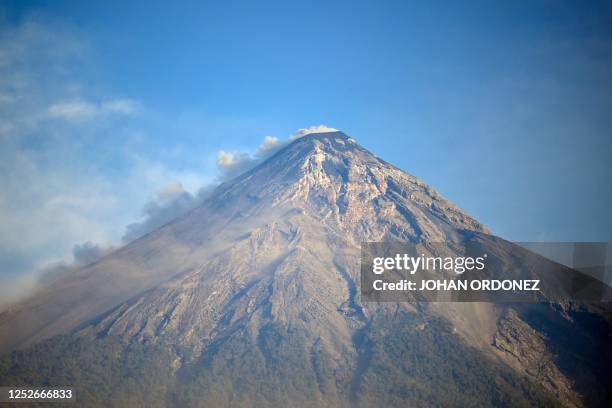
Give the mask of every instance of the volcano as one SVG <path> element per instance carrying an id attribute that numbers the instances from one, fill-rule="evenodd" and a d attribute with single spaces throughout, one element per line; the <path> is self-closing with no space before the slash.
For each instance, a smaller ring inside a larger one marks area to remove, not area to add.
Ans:
<path id="1" fill-rule="evenodd" d="M 610 372 L 612 332 L 608 305 L 563 302 L 551 297 L 534 304 L 383 302 L 365 302 L 359 294 L 361 242 L 456 242 L 467 236 L 492 234 L 485 227 L 419 179 L 379 159 L 342 132 L 308 134 L 290 143 L 258 166 L 219 187 L 197 208 L 96 262 L 51 283 L 30 298 L 4 311 L 0 316 L 0 385 L 73 386 L 78 401 L 84 406 L 425 406 L 607 406 L 612 388 Z"/>

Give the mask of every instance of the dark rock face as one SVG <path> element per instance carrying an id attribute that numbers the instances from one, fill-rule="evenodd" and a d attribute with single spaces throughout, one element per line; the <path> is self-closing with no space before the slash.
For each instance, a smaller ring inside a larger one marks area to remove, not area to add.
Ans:
<path id="1" fill-rule="evenodd" d="M 0 349 L 6 353 L 0 367 L 0 384 L 74 384 L 81 388 L 82 403 L 92 405 L 271 406 L 490 405 L 604 405 L 610 376 L 595 380 L 598 392 L 581 385 L 576 366 L 593 371 L 588 359 L 575 359 L 573 369 L 563 364 L 564 352 L 581 353 L 577 346 L 555 340 L 561 333 L 542 329 L 525 309 L 483 303 L 381 304 L 362 302 L 358 293 L 360 242 L 401 240 L 435 242 L 458 241 L 464 233 L 489 233 L 484 227 L 421 181 L 374 156 L 341 132 L 308 135 L 295 141 L 256 168 L 219 187 L 202 206 L 71 276 L 55 282 L 35 297 L 12 308 L 0 317 Z M 605 336 L 610 334 L 605 310 L 587 311 L 597 324 L 582 328 L 607 361 Z M 568 320 L 571 305 L 555 307 L 530 304 L 530 310 L 549 309 L 558 325 Z"/>

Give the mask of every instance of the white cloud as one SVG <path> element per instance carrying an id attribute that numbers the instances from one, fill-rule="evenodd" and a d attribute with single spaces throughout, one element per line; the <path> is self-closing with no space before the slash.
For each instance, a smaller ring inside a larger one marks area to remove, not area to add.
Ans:
<path id="1" fill-rule="evenodd" d="M 263 141 L 256 151 L 256 156 L 260 157 L 265 156 L 278 149 L 281 144 L 280 140 L 276 137 L 270 136 L 265 136 Z"/>
<path id="2" fill-rule="evenodd" d="M 83 101 L 72 101 L 68 102 L 59 102 L 52 105 L 48 108 L 48 116 L 52 118 L 56 118 L 68 120 L 82 120 L 91 118 L 97 114 L 97 107 L 90 103 Z"/>
<path id="3" fill-rule="evenodd" d="M 140 105 L 137 101 L 129 99 L 116 99 L 118 100 L 113 100 L 103 103 L 100 108 L 101 112 L 115 113 L 120 114 L 129 115 L 137 113 L 140 108 Z"/>
<path id="4" fill-rule="evenodd" d="M 150 201 L 144 205 L 142 210 L 143 218 L 141 221 L 132 223 L 126 226 L 126 230 L 122 238 L 122 242 L 130 242 L 166 224 L 179 216 L 184 214 L 198 205 L 202 203 L 212 189 L 211 187 L 203 187 L 194 195 L 184 190 L 180 182 L 174 181 L 158 190 L 157 198 Z"/>
<path id="5" fill-rule="evenodd" d="M 339 130 L 320 124 L 322 125 L 317 125 L 299 129 L 290 137 L 290 139 L 294 139 L 310 134 L 321 133 L 336 132 Z"/>
<path id="6" fill-rule="evenodd" d="M 47 116 L 51 118 L 61 119 L 71 121 L 79 121 L 91 119 L 105 115 L 114 114 L 130 115 L 136 113 L 139 105 L 136 101 L 125 99 L 118 99 L 100 103 L 94 103 L 83 100 L 63 101 L 52 104 L 47 110 Z"/>
<path id="7" fill-rule="evenodd" d="M 177 181 L 172 181 L 172 182 L 161 188 L 158 193 L 158 199 L 161 201 L 165 201 L 174 199 L 182 194 L 186 193 L 186 192 L 181 183 Z"/>
<path id="8" fill-rule="evenodd" d="M 222 169 L 228 169 L 239 164 L 243 161 L 249 159 L 249 155 L 247 153 L 235 152 L 229 152 L 222 150 L 218 151 L 217 165 Z"/>
<path id="9" fill-rule="evenodd" d="M 254 157 L 247 153 L 243 152 L 236 152 L 238 151 L 231 152 L 220 150 L 217 157 L 217 165 L 221 173 L 221 179 L 224 181 L 233 178 L 255 166 L 259 162 L 258 158 Z"/>

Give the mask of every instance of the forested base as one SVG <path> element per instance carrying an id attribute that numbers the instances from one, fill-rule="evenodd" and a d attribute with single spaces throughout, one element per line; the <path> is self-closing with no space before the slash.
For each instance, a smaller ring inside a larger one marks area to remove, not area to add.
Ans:
<path id="1" fill-rule="evenodd" d="M 16 352 L 3 358 L 0 364 L 0 382 L 4 385 L 27 386 L 74 386 L 79 406 L 186 406 L 276 406 L 280 407 L 355 406 L 553 406 L 556 402 L 547 394 L 505 367 L 486 359 L 479 352 L 464 345 L 444 320 L 430 319 L 423 325 L 415 325 L 416 315 L 405 314 L 390 320 L 375 320 L 356 342 L 360 350 L 357 364 L 352 373 L 339 373 L 332 370 L 329 356 L 304 330 L 272 324 L 263 327 L 254 335 L 246 330 L 213 344 L 201 358 L 185 364 L 175 373 L 172 369 L 178 356 L 171 345 L 126 344 L 114 337 L 94 338 L 62 336 L 51 339 L 24 351 Z"/>
<path id="2" fill-rule="evenodd" d="M 5 386 L 58 387 L 73 387 L 78 406 L 136 406 L 159 407 L 166 406 L 168 393 L 174 388 L 174 381 L 171 374 L 172 354 L 168 348 L 150 345 L 126 345 L 117 338 L 109 337 L 95 339 L 76 336 L 57 336 L 24 351 L 15 352 L 3 358 L 0 362 L 0 383 Z"/>
<path id="3" fill-rule="evenodd" d="M 429 407 L 461 406 L 465 407 L 478 406 L 514 407 L 519 406 L 557 406 L 555 399 L 545 391 L 499 363 L 486 358 L 478 351 L 463 344 L 453 332 L 450 324 L 443 319 L 433 318 L 423 321 L 415 314 L 404 314 L 392 319 L 375 321 L 364 343 L 369 345 L 369 363 L 363 373 L 358 392 L 358 399 L 361 406 L 400 406 L 404 405 Z"/>
<path id="4" fill-rule="evenodd" d="M 296 407 L 345 406 L 346 402 L 338 395 L 334 375 L 329 366 L 329 358 L 316 344 L 309 349 L 306 334 L 303 330 L 288 328 L 275 324 L 271 324 L 263 327 L 257 335 L 245 331 L 238 336 L 234 336 L 221 343 L 218 347 L 214 346 L 195 364 L 189 365 L 179 372 L 179 381 L 177 386 L 176 399 L 180 406 L 257 406 Z"/>

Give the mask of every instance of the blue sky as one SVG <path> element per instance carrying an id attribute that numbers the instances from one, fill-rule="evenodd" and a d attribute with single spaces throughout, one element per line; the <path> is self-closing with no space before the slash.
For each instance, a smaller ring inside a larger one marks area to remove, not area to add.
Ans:
<path id="1" fill-rule="evenodd" d="M 25 277 L 53 260 L 78 261 L 78 245 L 90 240 L 97 249 L 120 245 L 130 223 L 135 231 L 157 217 L 191 205 L 200 188 L 224 178 L 228 170 L 218 163 L 220 149 L 240 159 L 255 154 L 265 135 L 285 139 L 299 128 L 321 124 L 341 129 L 380 157 L 421 178 L 504 238 L 520 241 L 611 241 L 612 231 L 612 3 L 552 1 L 504 2 L 313 1 L 309 2 L 160 2 L 4 1 L 0 6 L 0 237 L 0 283 Z"/>

